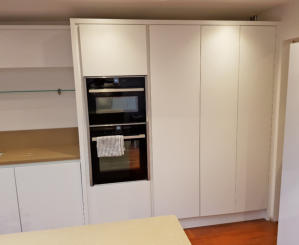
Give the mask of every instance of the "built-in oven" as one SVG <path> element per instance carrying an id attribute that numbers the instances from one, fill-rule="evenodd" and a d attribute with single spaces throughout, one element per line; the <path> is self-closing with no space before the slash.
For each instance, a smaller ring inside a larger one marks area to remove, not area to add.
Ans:
<path id="1" fill-rule="evenodd" d="M 92 162 L 92 184 L 99 184 L 139 180 L 144 180 L 148 179 L 147 148 L 147 142 L 146 123 L 136 123 L 132 125 L 128 125 L 124 124 L 120 125 L 92 126 L 90 128 L 91 164 Z M 112 135 L 124 135 L 124 144 L 125 150 L 124 155 L 117 157 L 97 157 L 97 145 L 96 138 L 102 136 L 109 136 Z"/>
<path id="2" fill-rule="evenodd" d="M 146 121 L 145 76 L 135 76 L 133 77 L 104 77 L 86 78 L 88 104 L 89 120 L 90 125 L 117 124 L 129 123 L 144 122 Z"/>

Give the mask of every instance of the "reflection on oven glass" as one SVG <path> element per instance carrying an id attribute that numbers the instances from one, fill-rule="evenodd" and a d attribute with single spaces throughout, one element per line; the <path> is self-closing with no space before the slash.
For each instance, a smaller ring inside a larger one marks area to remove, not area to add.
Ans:
<path id="1" fill-rule="evenodd" d="M 119 157 L 106 157 L 100 158 L 99 165 L 100 163 L 100 171 L 103 172 L 107 172 L 125 170 L 139 169 L 140 167 L 140 152 L 139 141 L 137 140 L 132 140 L 128 141 L 125 141 L 125 153 L 123 156 Z"/>
<path id="2" fill-rule="evenodd" d="M 123 97 L 97 97 L 96 100 L 96 114 L 115 113 L 119 113 L 130 112 L 128 113 L 134 112 L 138 112 L 138 96 L 125 96 Z"/>

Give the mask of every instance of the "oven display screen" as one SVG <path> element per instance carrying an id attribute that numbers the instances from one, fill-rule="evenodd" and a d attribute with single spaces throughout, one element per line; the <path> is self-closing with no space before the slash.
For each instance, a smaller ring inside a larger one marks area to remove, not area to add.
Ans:
<path id="1" fill-rule="evenodd" d="M 138 112 L 138 96 L 123 96 L 121 97 L 97 97 L 96 100 L 96 114 L 119 113 L 124 113 L 128 112 L 131 113 Z"/>

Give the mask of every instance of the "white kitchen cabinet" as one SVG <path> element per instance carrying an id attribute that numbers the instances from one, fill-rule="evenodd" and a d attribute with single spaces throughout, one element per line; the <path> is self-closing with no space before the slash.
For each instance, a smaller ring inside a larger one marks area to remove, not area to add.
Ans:
<path id="1" fill-rule="evenodd" d="M 150 39 L 151 101 L 152 155 L 153 170 L 151 174 L 153 183 L 153 192 L 154 216 L 173 214 L 180 218 L 185 218 L 199 215 L 199 114 L 200 108 L 199 104 L 200 100 L 200 26 L 196 25 L 192 26 L 184 25 L 150 25 Z"/>
<path id="2" fill-rule="evenodd" d="M 90 222 L 94 224 L 124 220 L 143 218 L 151 217 L 151 202 L 150 181 L 132 181 L 130 182 L 125 182 L 106 184 L 98 185 L 94 186 L 89 189 L 89 213 L 92 214 L 89 218 Z"/>
<path id="3" fill-rule="evenodd" d="M 238 110 L 237 153 L 237 208 L 237 212 L 264 209 L 267 207 L 268 193 L 268 186 L 270 159 L 271 133 L 272 111 L 273 78 L 274 70 L 275 36 L 275 28 L 263 26 L 242 26 L 240 34 L 240 60 Z"/>
<path id="4" fill-rule="evenodd" d="M 237 144 L 236 140 L 237 130 L 238 87 L 239 57 L 239 26 L 202 26 L 201 31 L 201 97 L 200 162 L 200 215 L 204 216 L 231 213 L 235 211 L 236 185 L 236 158 Z"/>
<path id="5" fill-rule="evenodd" d="M 20 232 L 21 230 L 19 214 L 17 197 L 17 193 L 15 181 L 14 170 L 13 168 L 6 168 L 2 167 L 4 168 L 0 168 L 0 223 L 0 234 L 13 233 Z"/>
<path id="6" fill-rule="evenodd" d="M 1 57 L 6 57 L 0 59 L 0 68 L 19 68 L 42 67 L 72 67 L 71 39 L 69 27 L 65 26 L 0 26 L 0 51 Z"/>
<path id="7" fill-rule="evenodd" d="M 83 225 L 83 213 L 82 190 L 81 182 L 80 161 L 65 161 L 63 162 L 41 163 L 36 165 L 17 167 L 15 169 L 17 187 L 21 221 L 23 231 L 49 229 L 62 227 Z"/>
<path id="8" fill-rule="evenodd" d="M 146 25 L 88 25 L 84 24 L 79 26 L 81 54 L 82 68 L 83 76 L 99 76 L 132 75 L 147 75 L 147 55 L 146 32 Z"/>

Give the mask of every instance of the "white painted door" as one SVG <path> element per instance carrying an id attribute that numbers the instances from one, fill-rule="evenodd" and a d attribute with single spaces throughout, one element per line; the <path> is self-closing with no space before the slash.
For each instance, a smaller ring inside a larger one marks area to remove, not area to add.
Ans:
<path id="1" fill-rule="evenodd" d="M 278 245 L 298 245 L 299 210 L 299 166 L 298 162 L 299 156 L 299 127 L 298 129 L 299 121 L 299 116 L 298 112 L 299 104 L 299 43 L 291 44 L 290 53 L 288 84 L 287 98 L 285 131 L 284 146 L 281 190 L 280 201 L 278 236 Z"/>
<path id="2" fill-rule="evenodd" d="M 237 129 L 238 80 L 239 64 L 239 26 L 203 26 L 201 29 L 202 46 L 201 55 L 201 99 L 200 162 L 200 215 L 204 216 L 230 213 L 235 211 L 236 167 L 236 155 L 237 143 L 236 139 Z"/>
<path id="3" fill-rule="evenodd" d="M 199 215 L 199 129 L 200 75 L 200 26 L 176 25 L 171 26 L 167 25 L 152 25 L 150 28 L 150 34 L 151 106 L 152 150 L 153 156 L 152 161 L 153 167 L 152 171 L 154 215 L 166 215 L 173 214 L 180 218 L 185 218 Z"/>
<path id="4" fill-rule="evenodd" d="M 151 206 L 150 183 L 149 181 L 132 181 L 130 182 L 124 182 L 107 184 L 97 185 L 89 188 L 89 215 L 90 213 L 89 221 L 93 224 L 118 221 L 125 220 L 142 218 L 146 218 L 151 216 Z"/>
<path id="5" fill-rule="evenodd" d="M 83 76 L 101 76 L 124 75 L 147 75 L 147 62 L 146 25 L 89 25 L 84 24 L 79 26 Z"/>
<path id="6" fill-rule="evenodd" d="M 32 26 L 19 27 L 11 26 L 0 27 L 0 51 L 1 57 L 6 57 L 0 59 L 0 68 L 19 68 L 42 67 L 72 67 L 72 62 L 71 39 L 70 31 L 67 26 L 63 27 L 59 26 L 55 27 L 41 26 Z"/>
<path id="7" fill-rule="evenodd" d="M 268 193 L 268 186 L 270 159 L 271 129 L 272 113 L 273 78 L 274 68 L 275 38 L 275 28 L 263 26 L 242 26 L 240 34 L 240 57 L 238 119 L 237 148 L 237 212 L 264 209 L 267 207 Z"/>
<path id="8" fill-rule="evenodd" d="M 20 167 L 15 168 L 17 188 L 18 192 L 20 212 L 23 231 L 27 231 L 49 229 L 62 227 L 83 225 L 83 213 L 82 192 L 80 166 L 80 161 L 66 161 L 64 162 L 40 163 L 36 165 Z"/>
<path id="9" fill-rule="evenodd" d="M 0 168 L 0 234 L 12 233 L 21 232 L 20 220 L 18 207 L 17 194 L 14 173 L 14 168 Z"/>

